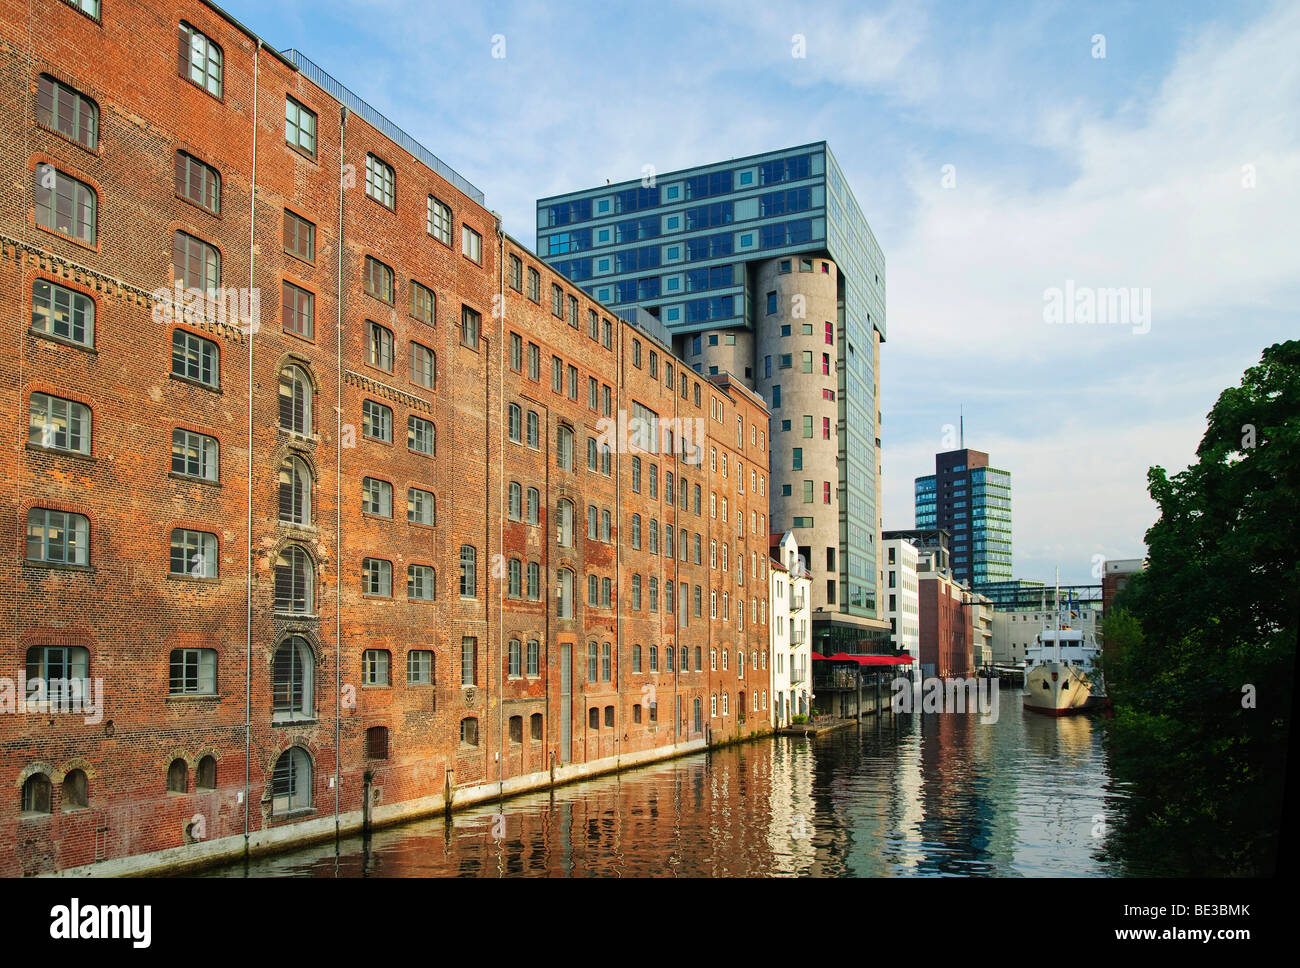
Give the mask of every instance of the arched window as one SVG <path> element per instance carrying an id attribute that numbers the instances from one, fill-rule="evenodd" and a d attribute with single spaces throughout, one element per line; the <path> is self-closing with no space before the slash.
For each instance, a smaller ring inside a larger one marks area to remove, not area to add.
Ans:
<path id="1" fill-rule="evenodd" d="M 296 545 L 290 545 L 281 552 L 275 564 L 275 607 L 278 611 L 298 613 L 310 613 L 314 606 L 314 569 L 310 557 L 304 549 Z"/>
<path id="2" fill-rule="evenodd" d="M 511 403 L 508 408 L 508 427 L 509 439 L 514 442 L 522 442 L 522 411 L 519 405 Z"/>
<path id="3" fill-rule="evenodd" d="M 557 606 L 557 615 L 561 618 L 574 618 L 574 572 L 568 569 L 560 569 L 558 573 Z"/>
<path id="4" fill-rule="evenodd" d="M 634 643 L 632 651 L 632 669 L 633 673 L 640 673 L 642 670 L 642 646 Z"/>
<path id="5" fill-rule="evenodd" d="M 290 456 L 282 463 L 279 474 L 279 519 L 283 522 L 304 525 L 311 524 L 312 474 L 305 461 L 298 457 Z"/>
<path id="6" fill-rule="evenodd" d="M 530 487 L 527 491 L 526 518 L 526 522 L 531 525 L 535 525 L 539 524 L 540 497 L 538 489 Z"/>
<path id="7" fill-rule="evenodd" d="M 305 371 L 297 365 L 288 365 L 281 371 L 279 390 L 279 420 L 281 429 L 298 436 L 310 436 L 312 432 L 312 385 Z"/>
<path id="8" fill-rule="evenodd" d="M 272 813 L 279 814 L 312 807 L 312 766 L 310 758 L 304 749 L 295 746 L 283 752 L 276 761 L 272 778 Z"/>
<path id="9" fill-rule="evenodd" d="M 640 514 L 633 514 L 631 521 L 631 541 L 633 549 L 640 549 L 641 543 L 641 535 L 642 523 Z"/>
<path id="10" fill-rule="evenodd" d="M 311 650 L 306 641 L 298 636 L 292 636 L 284 641 L 275 652 L 272 667 L 273 703 L 273 719 L 279 721 L 310 717 L 313 710 L 312 675 L 313 667 Z"/>
<path id="11" fill-rule="evenodd" d="M 521 518 L 522 506 L 522 486 L 516 482 L 510 482 L 508 490 L 508 516 L 510 520 L 518 520 Z"/>
<path id="12" fill-rule="evenodd" d="M 29 777 L 24 783 L 22 790 L 22 801 L 21 808 L 23 813 L 51 813 L 51 784 L 48 777 L 42 773 L 36 773 Z"/>
<path id="13" fill-rule="evenodd" d="M 574 435 L 572 429 L 562 426 L 557 429 L 557 439 L 556 456 L 557 466 L 570 471 L 574 470 L 573 459 Z"/>
<path id="14" fill-rule="evenodd" d="M 171 762 L 168 769 L 166 779 L 166 788 L 168 792 L 183 793 L 188 793 L 188 765 L 184 759 L 178 757 Z"/>
<path id="15" fill-rule="evenodd" d="M 521 675 L 522 663 L 522 645 L 519 639 L 510 639 L 508 646 L 508 670 L 507 674 L 511 677 L 518 677 Z"/>
<path id="16" fill-rule="evenodd" d="M 562 499 L 557 506 L 557 544 L 562 547 L 573 547 L 574 539 L 573 531 L 574 523 L 574 505 L 566 499 Z"/>
<path id="17" fill-rule="evenodd" d="M 196 772 L 196 789 L 216 789 L 217 783 L 217 763 L 215 757 L 211 755 L 206 755 L 200 759 Z"/>
<path id="18" fill-rule="evenodd" d="M 535 449 L 539 448 L 539 418 L 537 412 L 530 410 L 527 415 L 526 425 L 527 431 L 527 445 Z"/>
<path id="19" fill-rule="evenodd" d="M 75 769 L 68 772 L 62 783 L 62 805 L 65 810 L 79 809 L 88 807 L 88 781 L 85 772 L 79 769 Z"/>
<path id="20" fill-rule="evenodd" d="M 649 648 L 649 671 L 656 674 L 659 670 L 658 663 L 658 647 L 652 644 Z"/>
<path id="21" fill-rule="evenodd" d="M 671 672 L 674 670 L 674 650 L 672 646 L 668 646 L 665 650 L 665 672 Z"/>

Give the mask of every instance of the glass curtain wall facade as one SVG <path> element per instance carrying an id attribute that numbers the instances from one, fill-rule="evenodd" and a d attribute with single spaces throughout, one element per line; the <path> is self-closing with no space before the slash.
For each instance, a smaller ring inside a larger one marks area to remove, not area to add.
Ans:
<path id="1" fill-rule="evenodd" d="M 775 444 L 784 420 L 800 421 L 781 407 L 798 381 L 834 375 L 818 399 L 834 400 L 835 422 L 824 431 L 819 418 L 816 435 L 833 434 L 833 459 L 818 460 L 819 467 L 778 465 L 773 454 L 771 532 L 793 529 L 800 544 L 811 543 L 813 514 L 838 516 L 835 522 L 816 521 L 819 536 L 826 524 L 838 533 L 838 554 L 810 562 L 815 571 L 826 565 L 836 588 L 815 590 L 817 606 L 870 619 L 878 618 L 877 559 L 879 516 L 878 358 L 885 333 L 885 266 L 883 254 L 827 143 L 821 142 L 668 173 L 647 172 L 643 178 L 538 200 L 537 252 L 598 300 L 615 307 L 648 312 L 672 334 L 674 349 L 700 373 L 726 372 L 764 396 L 772 412 L 771 434 Z M 797 364 L 774 377 L 782 361 L 756 355 L 771 313 L 768 293 L 757 291 L 758 267 L 786 257 L 828 258 L 838 276 L 836 305 L 825 321 L 835 327 L 811 373 Z M 787 513 L 777 507 L 782 492 L 800 494 L 807 478 L 829 483 L 829 494 L 818 484 L 818 506 L 811 512 Z"/>

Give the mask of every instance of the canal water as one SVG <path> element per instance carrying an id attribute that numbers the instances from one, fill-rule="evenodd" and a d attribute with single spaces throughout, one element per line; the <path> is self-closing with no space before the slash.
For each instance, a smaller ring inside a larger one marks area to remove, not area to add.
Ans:
<path id="1" fill-rule="evenodd" d="M 1053 719 L 1022 711 L 1019 689 L 1002 688 L 997 722 L 983 723 L 977 713 L 886 714 L 814 739 L 774 737 L 716 750 L 439 817 L 208 871 L 207 876 L 398 877 L 463 876 L 1113 876 L 1155 874 L 1109 858 L 1102 848 L 1125 803 L 1124 789 L 1109 779 L 1100 723 L 1084 716 Z"/>

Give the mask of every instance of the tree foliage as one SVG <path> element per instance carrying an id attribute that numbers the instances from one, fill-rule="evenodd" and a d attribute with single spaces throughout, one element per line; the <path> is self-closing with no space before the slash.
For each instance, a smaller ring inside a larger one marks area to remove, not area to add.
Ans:
<path id="1" fill-rule="evenodd" d="M 1240 385 L 1224 391 L 1209 414 L 1207 430 L 1191 466 L 1171 478 L 1161 466 L 1148 471 L 1149 488 L 1161 515 L 1147 533 L 1148 565 L 1117 597 L 1104 629 L 1110 644 L 1113 630 L 1125 643 L 1108 658 L 1107 680 L 1116 711 L 1109 733 L 1116 776 L 1128 782 L 1133 800 L 1120 836 L 1125 852 L 1164 852 L 1168 868 L 1195 875 L 1270 873 L 1278 845 L 1293 690 L 1294 659 L 1300 615 L 1300 342 L 1291 341 L 1266 348 L 1259 364 L 1247 370 Z"/>

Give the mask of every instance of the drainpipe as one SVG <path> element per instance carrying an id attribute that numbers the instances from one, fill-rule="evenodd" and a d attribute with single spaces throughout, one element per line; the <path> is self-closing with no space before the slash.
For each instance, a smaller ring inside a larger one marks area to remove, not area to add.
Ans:
<path id="1" fill-rule="evenodd" d="M 244 851 L 247 858 L 250 835 L 251 723 L 251 688 L 253 637 L 252 631 L 253 559 L 252 487 L 253 477 L 253 397 L 255 384 L 253 366 L 254 326 L 250 315 L 248 331 L 248 463 L 246 533 L 246 639 L 245 726 L 244 827 Z M 249 298 L 251 302 L 254 283 L 255 222 L 257 155 L 258 57 L 263 44 L 259 39 L 254 51 L 253 117 L 252 132 L 252 164 L 250 194 L 249 264 Z"/>
<path id="2" fill-rule="evenodd" d="M 335 692 L 336 699 L 334 741 L 335 757 L 334 786 L 334 808 L 337 838 L 341 821 L 340 807 L 341 789 L 341 649 L 341 592 L 342 532 L 341 527 L 342 429 L 343 361 L 342 342 L 344 291 L 342 284 L 344 249 L 344 210 L 345 138 L 348 109 L 344 104 L 341 108 L 339 131 L 339 185 L 338 228 L 336 238 L 337 262 L 336 277 L 336 501 L 335 558 L 336 577 L 335 630 L 336 653 L 335 658 L 336 675 Z M 368 788 L 365 792 L 368 799 Z"/>
<path id="3" fill-rule="evenodd" d="M 498 319 L 498 413 L 504 413 L 505 318 L 504 239 L 501 215 L 493 212 L 498 249 L 498 286 L 497 303 L 495 315 Z M 503 608 L 504 587 L 498 580 L 497 612 L 498 656 L 497 666 L 498 674 L 498 771 L 499 797 L 503 792 L 505 758 L 509 748 L 504 730 L 504 674 L 500 645 L 504 643 Z M 498 508 L 504 507 L 504 465 L 498 479 Z M 504 525 L 498 531 L 498 560 L 504 563 Z M 485 439 L 490 423 L 490 410 L 485 405 Z M 490 401 L 491 383 L 488 379 L 485 400 Z M 490 459 L 485 466 L 485 473 L 490 474 Z M 504 438 L 500 444 L 504 455 Z M 485 478 L 485 492 L 489 482 Z M 489 508 L 487 518 L 489 522 L 491 517 Z"/>

